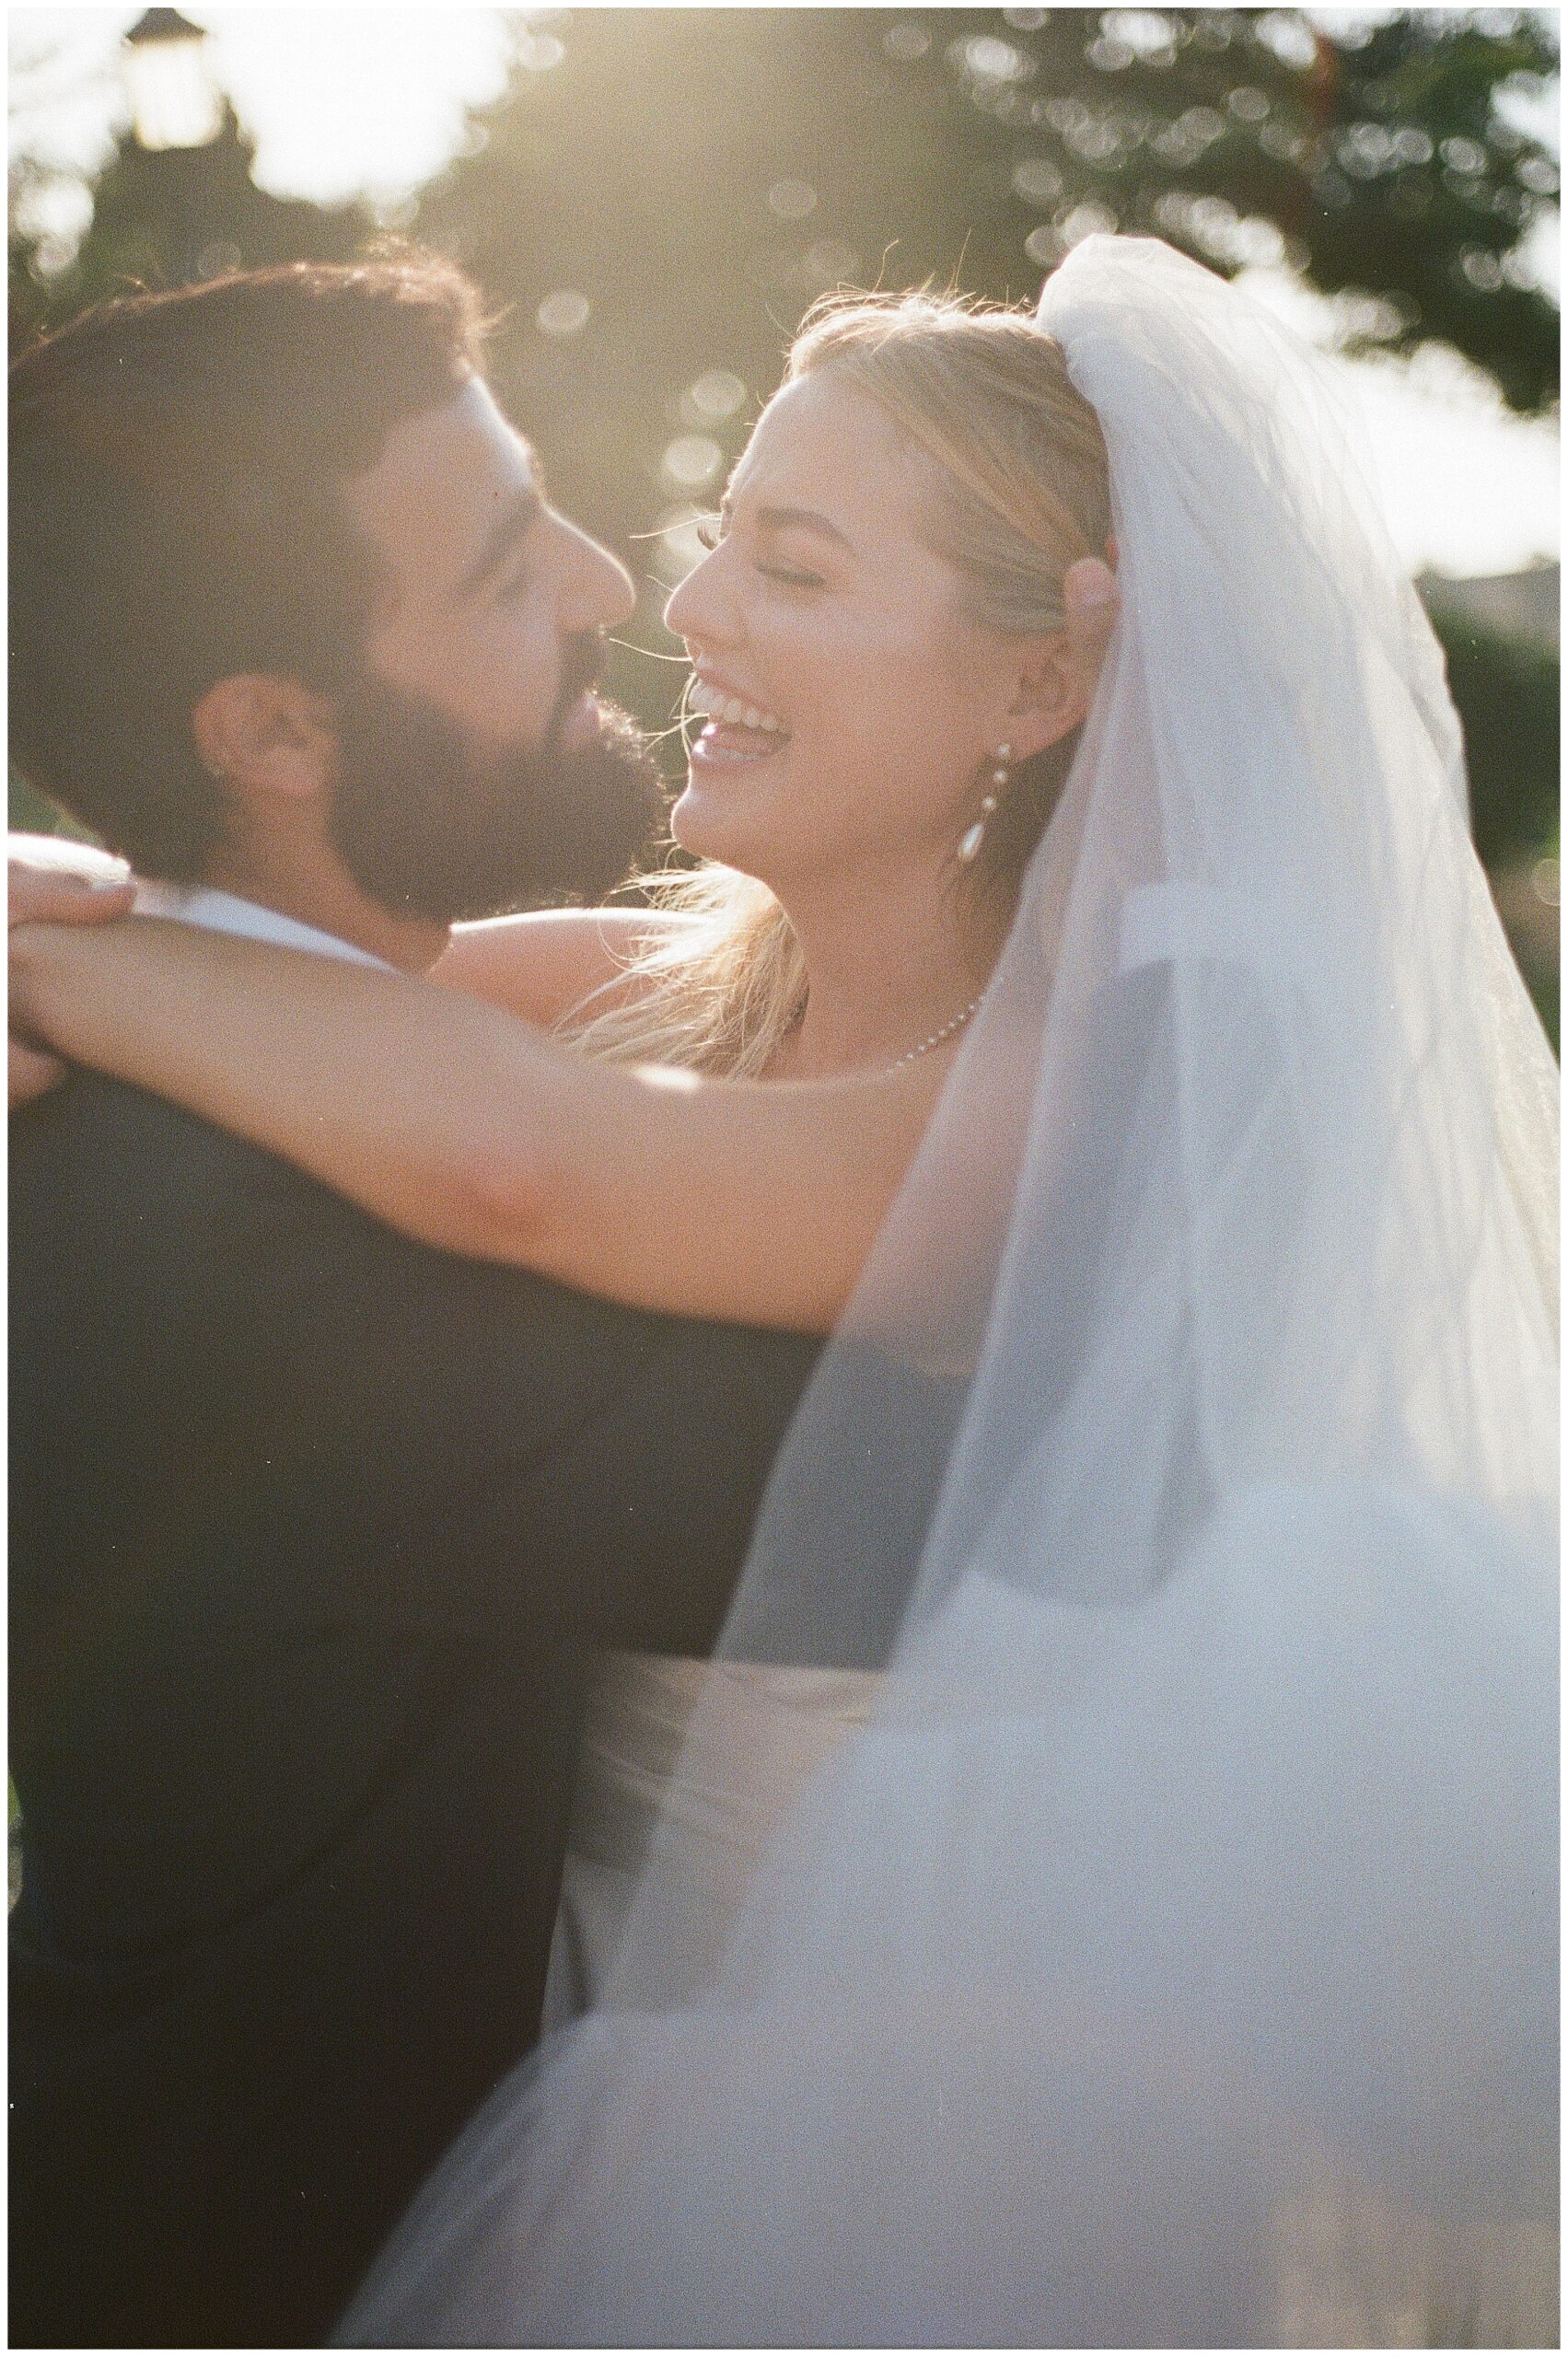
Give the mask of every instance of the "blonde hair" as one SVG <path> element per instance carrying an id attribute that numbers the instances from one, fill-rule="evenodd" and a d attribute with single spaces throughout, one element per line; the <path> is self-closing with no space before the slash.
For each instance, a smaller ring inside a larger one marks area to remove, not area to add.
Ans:
<path id="1" fill-rule="evenodd" d="M 878 403 L 926 462 L 925 539 L 958 574 L 964 611 L 973 621 L 1018 637 L 1051 633 L 1064 626 L 1063 575 L 1079 557 L 1103 553 L 1110 527 L 1108 462 L 1098 417 L 1069 380 L 1063 354 L 1025 311 L 930 292 L 894 296 L 830 295 L 809 311 L 788 355 L 786 382 L 827 368 Z M 619 980 L 575 1009 L 559 1028 L 586 1051 L 618 1060 L 656 1061 L 738 1077 L 764 1071 L 803 1009 L 807 978 L 800 947 L 784 911 L 765 884 L 718 865 L 639 878 L 654 910 L 679 922 L 656 928 Z M 1008 792 L 991 819 L 966 888 L 1009 911 L 1076 749 L 1077 732 L 1015 768 Z"/>

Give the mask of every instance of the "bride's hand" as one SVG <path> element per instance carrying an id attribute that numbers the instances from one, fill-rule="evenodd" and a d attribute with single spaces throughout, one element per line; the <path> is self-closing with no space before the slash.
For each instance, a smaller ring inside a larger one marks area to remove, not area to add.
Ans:
<path id="1" fill-rule="evenodd" d="M 8 837 L 8 927 L 29 923 L 99 923 L 129 913 L 134 888 L 123 864 L 94 849 L 51 837 L 13 834 Z M 33 1100 L 57 1083 L 64 1070 L 59 1060 L 11 1033 L 8 1039 L 8 1104 L 12 1110 Z"/>

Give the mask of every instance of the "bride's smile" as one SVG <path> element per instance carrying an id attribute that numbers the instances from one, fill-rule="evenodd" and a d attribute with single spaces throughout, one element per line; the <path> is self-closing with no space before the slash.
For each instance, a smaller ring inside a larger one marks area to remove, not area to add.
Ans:
<path id="1" fill-rule="evenodd" d="M 689 701 L 690 709 L 705 717 L 708 724 L 691 749 L 691 760 L 706 763 L 728 758 L 752 760 L 769 757 L 782 749 L 789 734 L 784 723 L 774 714 L 762 710 L 715 676 L 695 673 Z"/>

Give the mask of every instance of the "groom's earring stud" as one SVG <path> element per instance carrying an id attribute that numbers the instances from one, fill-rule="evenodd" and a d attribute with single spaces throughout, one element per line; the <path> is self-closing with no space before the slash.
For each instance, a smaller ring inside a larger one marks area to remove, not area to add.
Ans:
<path id="1" fill-rule="evenodd" d="M 1005 744 L 997 749 L 988 788 L 981 795 L 980 805 L 981 817 L 966 830 L 958 847 L 958 858 L 964 865 L 971 865 L 981 850 L 988 820 L 996 808 L 1009 783 L 1013 750 L 1011 744 Z"/>

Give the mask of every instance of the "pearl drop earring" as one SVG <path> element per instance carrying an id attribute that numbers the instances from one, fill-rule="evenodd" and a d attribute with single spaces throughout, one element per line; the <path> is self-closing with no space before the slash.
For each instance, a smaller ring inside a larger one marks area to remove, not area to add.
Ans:
<path id="1" fill-rule="evenodd" d="M 989 789 L 981 795 L 980 805 L 981 816 L 966 831 L 958 847 L 958 859 L 964 865 L 971 865 L 981 850 L 988 820 L 998 807 L 1001 796 L 1009 784 L 1013 747 L 1005 743 L 997 749 Z"/>

